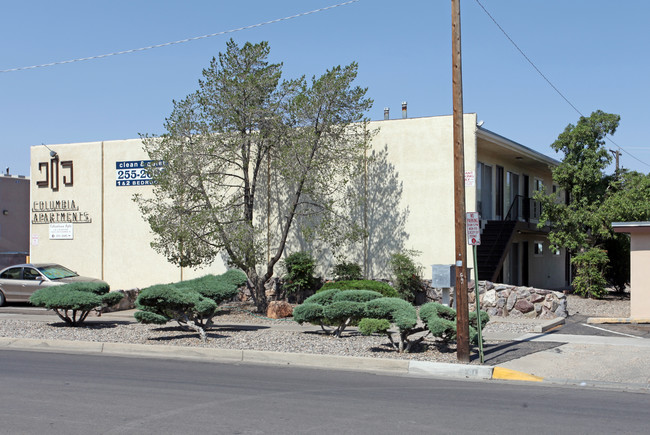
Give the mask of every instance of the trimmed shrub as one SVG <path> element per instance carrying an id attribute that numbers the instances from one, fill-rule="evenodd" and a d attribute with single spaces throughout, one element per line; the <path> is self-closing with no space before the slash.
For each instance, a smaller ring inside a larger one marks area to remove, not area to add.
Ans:
<path id="1" fill-rule="evenodd" d="M 31 295 L 30 302 L 33 306 L 38 306 L 53 310 L 65 323 L 71 326 L 78 326 L 84 321 L 92 310 L 104 308 L 115 304 L 122 299 L 123 294 L 118 292 L 110 293 L 110 288 L 108 284 L 104 282 L 78 282 L 68 284 L 46 287 L 38 290 Z"/>
<path id="2" fill-rule="evenodd" d="M 396 290 L 402 298 L 410 302 L 415 301 L 417 293 L 422 291 L 421 267 L 417 266 L 411 257 L 410 253 L 396 253 L 391 256 L 390 263 L 390 267 L 393 277 Z"/>
<path id="3" fill-rule="evenodd" d="M 213 317 L 218 313 L 218 306 L 221 302 L 232 299 L 238 293 L 238 288 L 246 279 L 246 275 L 239 271 L 231 270 L 219 276 L 209 275 L 195 279 L 171 284 L 164 284 L 151 286 L 142 290 L 136 301 L 136 307 L 140 310 L 133 315 L 138 322 L 148 324 L 165 324 L 170 321 L 176 321 L 182 328 L 198 332 L 204 342 L 207 338 L 205 329 L 212 325 Z"/>
<path id="4" fill-rule="evenodd" d="M 234 285 L 238 288 L 245 285 L 247 283 L 248 279 L 246 275 L 243 271 L 236 269 L 230 269 L 220 276 L 221 280 L 230 284 Z"/>
<path id="5" fill-rule="evenodd" d="M 317 325 L 321 325 L 323 318 L 323 306 L 316 303 L 312 303 L 304 302 L 303 304 L 296 306 L 293 310 L 293 319 L 300 324 L 309 323 Z"/>
<path id="6" fill-rule="evenodd" d="M 436 302 L 431 302 L 423 305 L 420 309 L 420 318 L 427 326 L 432 335 L 440 338 L 447 343 L 456 339 L 457 330 L 456 311 L 452 308 L 443 305 Z M 472 344 L 478 344 L 477 315 L 475 311 L 469 312 L 469 337 Z M 481 324 L 483 328 L 489 322 L 489 316 L 487 312 L 481 310 Z"/>
<path id="7" fill-rule="evenodd" d="M 187 289 L 195 291 L 219 304 L 235 297 L 238 293 L 238 288 L 240 284 L 233 283 L 232 280 L 233 276 L 228 277 L 211 275 L 207 275 L 202 277 L 187 281 L 185 281 L 175 284 L 175 287 L 182 289 Z"/>
<path id="8" fill-rule="evenodd" d="M 386 283 L 378 281 L 368 280 L 353 280 L 351 281 L 341 281 L 325 283 L 317 293 L 317 294 L 326 290 L 332 289 L 347 290 L 367 290 L 379 292 L 385 297 L 399 297 L 398 292 L 393 287 Z"/>
<path id="9" fill-rule="evenodd" d="M 338 289 L 329 289 L 324 291 L 320 291 L 313 295 L 307 298 L 304 302 L 304 304 L 309 303 L 324 305 L 332 303 L 334 299 L 335 295 L 342 291 Z"/>
<path id="10" fill-rule="evenodd" d="M 356 263 L 342 261 L 344 262 L 339 263 L 334 266 L 332 271 L 334 276 L 334 281 L 342 281 L 359 280 L 363 279 L 363 276 L 360 265 Z"/>
<path id="11" fill-rule="evenodd" d="M 307 252 L 301 251 L 290 255 L 285 259 L 283 263 L 286 273 L 283 278 L 285 282 L 284 287 L 289 295 L 291 294 L 310 289 L 315 286 L 316 279 L 313 274 L 316 266 L 316 263 L 311 254 Z"/>
<path id="12" fill-rule="evenodd" d="M 344 324 L 348 325 L 354 321 L 363 318 L 365 311 L 365 303 L 349 301 L 336 301 L 328 305 L 323 306 L 323 315 L 331 324 Z"/>
<path id="13" fill-rule="evenodd" d="M 388 320 L 384 319 L 363 318 L 359 323 L 358 327 L 361 334 L 366 335 L 370 335 L 374 333 L 386 334 L 388 330 L 391 326 L 391 324 Z"/>
<path id="14" fill-rule="evenodd" d="M 362 290 L 349 290 L 343 291 L 336 289 L 329 289 L 315 294 L 306 299 L 304 303 L 294 308 L 293 315 L 294 320 L 301 324 L 306 322 L 314 324 L 319 324 L 323 330 L 337 337 L 340 337 L 345 328 L 351 324 L 355 324 L 365 315 L 366 307 L 366 302 L 372 300 L 382 297 L 381 293 Z M 325 327 L 334 327 L 333 332 Z"/>
<path id="15" fill-rule="evenodd" d="M 417 312 L 414 306 L 405 300 L 398 298 L 383 298 L 372 300 L 366 304 L 366 319 L 383 320 L 393 323 L 398 330 L 398 332 L 394 334 L 384 327 L 386 322 L 370 322 L 362 320 L 364 326 L 362 332 L 367 334 L 374 333 L 385 333 L 389 339 L 393 347 L 401 353 L 409 351 L 413 344 L 421 342 L 424 338 L 423 336 L 415 340 L 410 340 L 409 336 L 426 330 L 422 327 L 416 327 L 417 323 Z M 380 329 L 372 329 L 376 327 Z"/>
<path id="16" fill-rule="evenodd" d="M 333 302 L 340 301 L 366 302 L 383 297 L 381 293 L 373 291 L 367 290 L 347 290 L 335 293 L 332 299 Z"/>
<path id="17" fill-rule="evenodd" d="M 396 325 L 399 329 L 412 329 L 417 323 L 417 312 L 414 306 L 406 301 L 398 298 L 383 298 L 370 301 L 367 305 L 366 312 L 366 316 L 370 318 L 383 318 L 390 321 Z"/>

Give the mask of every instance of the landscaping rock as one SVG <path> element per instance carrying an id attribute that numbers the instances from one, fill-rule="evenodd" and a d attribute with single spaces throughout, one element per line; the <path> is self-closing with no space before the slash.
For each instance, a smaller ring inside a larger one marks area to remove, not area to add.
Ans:
<path id="1" fill-rule="evenodd" d="M 267 311 L 267 317 L 274 319 L 286 318 L 291 316 L 293 312 L 293 308 L 288 302 L 282 301 L 270 301 Z"/>

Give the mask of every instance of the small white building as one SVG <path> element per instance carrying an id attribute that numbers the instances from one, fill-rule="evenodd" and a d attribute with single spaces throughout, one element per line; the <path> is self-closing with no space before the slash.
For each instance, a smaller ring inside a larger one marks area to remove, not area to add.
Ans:
<path id="1" fill-rule="evenodd" d="M 211 267 L 200 270 L 182 269 L 169 263 L 149 246 L 153 236 L 132 198 L 135 193 L 146 195 L 152 190 L 142 168 L 150 163 L 139 139 L 41 146 L 33 146 L 31 152 L 31 262 L 58 262 L 84 275 L 103 278 L 115 289 L 126 289 L 186 279 L 208 273 L 222 273 L 226 268 L 218 257 Z M 481 212 L 483 231 L 478 263 L 480 278 L 515 284 L 557 289 L 567 287 L 565 252 L 549 252 L 546 231 L 536 229 L 539 206 L 530 197 L 544 185 L 548 191 L 554 191 L 550 168 L 559 163 L 555 160 L 478 126 L 475 113 L 464 116 L 466 210 Z M 370 129 L 378 129 L 371 146 L 378 152 L 385 152 L 387 167 L 401 184 L 393 204 L 382 203 L 381 197 L 375 198 L 375 213 L 368 221 L 369 238 L 365 253 L 351 259 L 360 263 L 367 257 L 367 269 L 374 278 L 387 277 L 387 261 L 392 244 L 384 238 L 392 223 L 379 213 L 382 207 L 392 207 L 405 219 L 402 233 L 390 237 L 402 237 L 401 245 L 419 252 L 418 261 L 423 265 L 454 263 L 453 139 L 451 115 L 377 121 L 371 122 Z M 468 248 L 468 264 L 473 268 L 471 252 Z M 383 172 L 378 179 L 390 175 Z"/>

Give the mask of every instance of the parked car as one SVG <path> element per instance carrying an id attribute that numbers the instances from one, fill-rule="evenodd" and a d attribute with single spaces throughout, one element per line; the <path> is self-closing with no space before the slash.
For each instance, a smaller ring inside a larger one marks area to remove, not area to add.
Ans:
<path id="1" fill-rule="evenodd" d="M 8 267 L 0 271 L 0 307 L 6 302 L 26 302 L 35 291 L 44 287 L 56 285 L 61 285 L 73 282 L 100 282 L 101 280 L 93 278 L 80 276 L 76 273 L 65 267 L 58 264 L 49 263 L 47 264 L 21 264 Z"/>

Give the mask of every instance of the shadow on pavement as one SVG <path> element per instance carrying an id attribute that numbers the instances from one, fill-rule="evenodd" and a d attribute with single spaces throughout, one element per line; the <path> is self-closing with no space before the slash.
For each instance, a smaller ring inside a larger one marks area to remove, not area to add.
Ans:
<path id="1" fill-rule="evenodd" d="M 508 342 L 503 342 L 495 344 L 484 344 L 484 363 L 490 365 L 497 365 L 538 352 L 558 347 L 567 343 L 559 342 L 541 342 L 519 341 L 512 341 Z M 479 359 L 478 353 L 471 355 L 471 362 Z"/>

